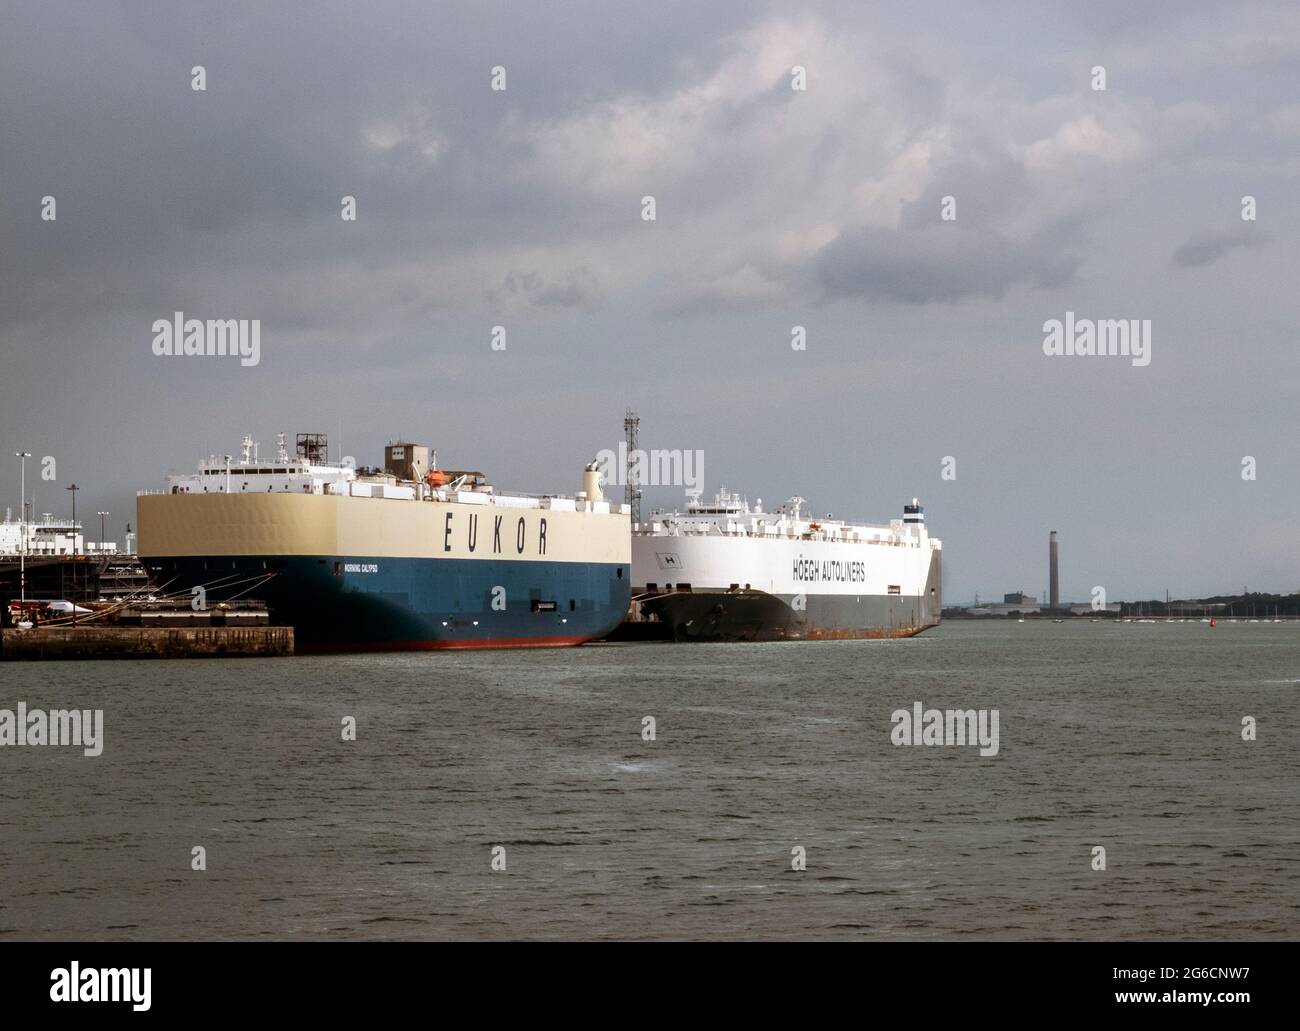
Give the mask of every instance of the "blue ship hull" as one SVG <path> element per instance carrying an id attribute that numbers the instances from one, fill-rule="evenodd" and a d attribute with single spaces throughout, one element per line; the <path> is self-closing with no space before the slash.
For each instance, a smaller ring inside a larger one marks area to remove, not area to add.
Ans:
<path id="1" fill-rule="evenodd" d="M 274 622 L 294 626 L 296 648 L 301 651 L 337 651 L 572 646 L 606 635 L 624 619 L 630 604 L 630 566 L 624 564 L 472 559 L 395 558 L 351 556 L 176 558 L 151 556 L 144 562 L 161 589 L 171 595 L 202 586 L 209 607 L 232 598 L 265 600 Z"/>

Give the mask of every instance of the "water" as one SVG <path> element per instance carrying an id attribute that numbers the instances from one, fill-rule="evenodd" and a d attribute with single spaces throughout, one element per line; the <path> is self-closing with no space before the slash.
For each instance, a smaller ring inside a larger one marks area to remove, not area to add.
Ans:
<path id="1" fill-rule="evenodd" d="M 103 707 L 106 745 L 99 759 L 68 748 L 0 749 L 0 938 L 700 938 L 711 937 L 1229 939 L 1294 938 L 1300 927 L 1300 735 L 1300 624 L 1033 623 L 951 623 L 911 641 L 672 646 L 649 644 L 534 652 L 0 665 L 0 707 Z M 928 706 L 999 709 L 1000 754 L 982 759 L 975 748 L 896 748 L 890 742 L 890 713 L 920 700 Z M 1258 741 L 1242 742 L 1241 716 L 1258 718 Z M 189 869 L 193 845 L 207 849 L 207 872 Z M 340 741 L 341 718 L 356 717 L 358 740 Z M 489 869 L 494 845 L 506 847 L 506 872 Z M 791 871 L 792 847 L 807 849 L 807 871 Z M 657 741 L 641 741 L 644 715 L 656 717 Z M 1092 871 L 1092 846 L 1106 847 L 1107 870 Z"/>

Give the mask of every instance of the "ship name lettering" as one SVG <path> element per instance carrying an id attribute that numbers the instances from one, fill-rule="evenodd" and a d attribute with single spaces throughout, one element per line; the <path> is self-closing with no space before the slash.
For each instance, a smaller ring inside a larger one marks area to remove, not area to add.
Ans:
<path id="1" fill-rule="evenodd" d="M 822 579 L 832 582 L 839 582 L 856 583 L 865 581 L 865 564 L 860 562 L 845 562 L 838 560 L 826 560 L 823 564 Z"/>
<path id="2" fill-rule="evenodd" d="M 465 523 L 465 544 L 469 553 L 473 554 L 477 551 L 479 513 L 467 513 Z M 522 554 L 527 550 L 528 523 L 526 517 L 520 516 L 517 521 L 515 545 L 517 554 Z M 445 513 L 443 529 L 443 553 L 453 552 L 453 512 L 449 510 Z M 537 554 L 544 557 L 547 553 L 548 520 L 544 517 L 539 519 L 537 529 Z M 493 554 L 502 554 L 502 526 L 505 516 L 495 516 L 493 527 Z"/>
<path id="3" fill-rule="evenodd" d="M 815 582 L 861 583 L 866 581 L 865 563 L 857 561 L 847 562 L 836 560 L 824 560 L 819 564 L 816 560 L 799 557 L 793 563 L 793 577 L 796 581 Z"/>
<path id="4" fill-rule="evenodd" d="M 801 581 L 810 581 L 815 582 L 818 578 L 818 568 L 815 561 L 800 557 L 795 560 L 794 564 L 793 579 Z"/>

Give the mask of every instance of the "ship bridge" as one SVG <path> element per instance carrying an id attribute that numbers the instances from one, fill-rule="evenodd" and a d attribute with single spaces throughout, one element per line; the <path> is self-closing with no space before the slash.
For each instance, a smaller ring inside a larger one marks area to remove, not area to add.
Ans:
<path id="1" fill-rule="evenodd" d="M 267 492 L 326 493 L 348 493 L 348 486 L 359 479 L 357 471 L 349 465 L 329 463 L 325 436 L 318 434 L 300 434 L 295 455 L 289 454 L 284 433 L 279 433 L 276 458 L 272 461 L 261 459 L 258 444 L 247 434 L 243 439 L 240 457 L 211 455 L 198 463 L 197 472 L 167 475 L 168 493 L 263 493 Z"/>

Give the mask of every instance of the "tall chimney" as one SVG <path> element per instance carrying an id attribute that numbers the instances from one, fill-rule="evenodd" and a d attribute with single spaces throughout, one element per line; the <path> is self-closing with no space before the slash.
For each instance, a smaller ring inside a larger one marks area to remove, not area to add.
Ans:
<path id="1" fill-rule="evenodd" d="M 1054 610 L 1059 608 L 1059 581 L 1057 532 L 1052 530 L 1049 537 L 1049 586 L 1050 608 Z"/>

